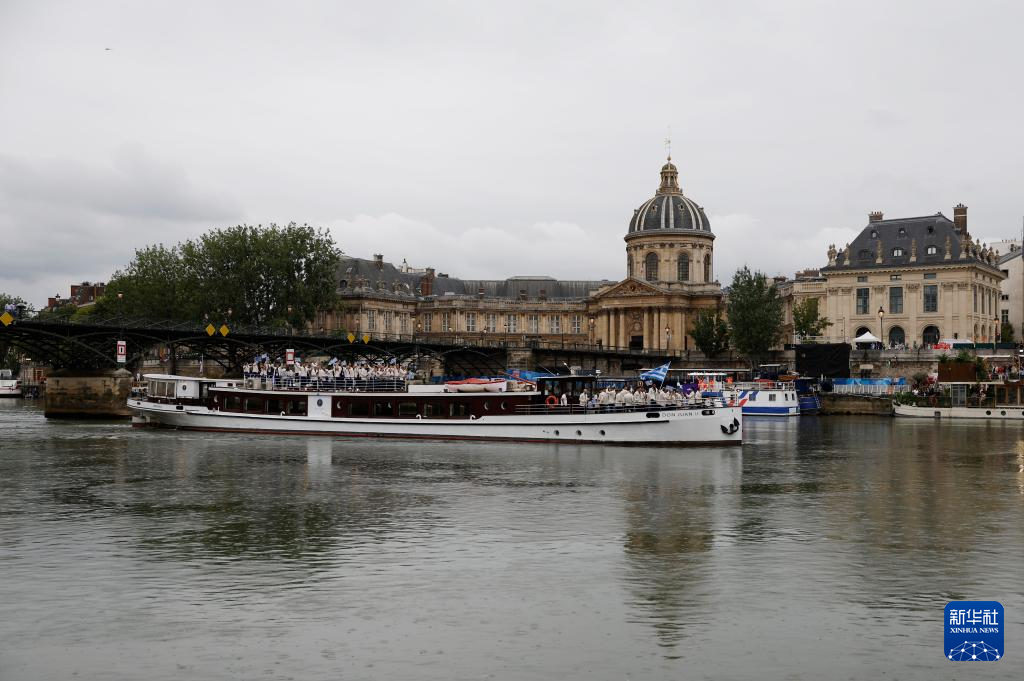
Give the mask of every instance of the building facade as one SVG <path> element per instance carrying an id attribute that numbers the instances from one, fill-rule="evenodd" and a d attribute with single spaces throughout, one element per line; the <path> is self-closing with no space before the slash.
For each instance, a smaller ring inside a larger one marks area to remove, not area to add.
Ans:
<path id="1" fill-rule="evenodd" d="M 944 338 L 978 342 L 993 342 L 997 337 L 1000 324 L 1000 286 L 1005 279 L 995 250 L 972 239 L 967 227 L 967 208 L 961 204 L 954 208 L 952 221 L 940 213 L 928 216 L 886 220 L 881 212 L 869 213 L 869 223 L 854 240 L 841 250 L 832 245 L 828 250 L 828 264 L 819 271 L 825 279 L 826 304 L 821 313 L 833 323 L 826 332 L 831 342 L 847 342 L 869 331 L 887 346 L 908 347 L 927 347 Z"/>
<path id="2" fill-rule="evenodd" d="M 1012 340 L 1020 342 L 1024 337 L 1024 260 L 1021 247 L 1019 242 L 1007 242 L 1008 252 L 999 258 L 999 266 L 1004 276 L 1000 289 L 1000 304 L 999 308 L 1000 320 L 1003 325 L 1008 325 L 1012 332 Z M 1003 338 L 1008 342 L 1011 338 Z"/>
<path id="3" fill-rule="evenodd" d="M 695 348 L 689 333 L 699 310 L 722 308 L 722 288 L 714 276 L 713 234 L 704 209 L 684 194 L 678 182 L 678 170 L 669 158 L 660 171 L 661 181 L 654 195 L 633 212 L 626 233 L 626 277 L 621 280 L 559 280 L 548 277 L 516 277 L 500 280 L 466 280 L 438 273 L 432 268 L 414 269 L 404 263 L 397 267 L 377 255 L 371 260 L 343 256 L 338 272 L 336 308 L 319 312 L 315 325 L 325 330 L 387 338 L 414 336 L 425 339 L 502 340 L 511 343 L 552 347 L 578 345 L 639 349 L 673 355 Z"/>

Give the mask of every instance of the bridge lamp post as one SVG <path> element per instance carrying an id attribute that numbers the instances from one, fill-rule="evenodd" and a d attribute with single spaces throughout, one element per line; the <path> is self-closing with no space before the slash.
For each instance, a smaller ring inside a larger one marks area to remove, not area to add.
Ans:
<path id="1" fill-rule="evenodd" d="M 294 335 L 293 324 L 292 325 L 293 306 L 288 304 L 287 309 L 287 317 L 288 329 L 289 335 Z"/>
<path id="2" fill-rule="evenodd" d="M 880 341 L 884 350 L 884 318 L 885 314 L 884 310 L 881 306 L 878 311 L 880 335 Z"/>

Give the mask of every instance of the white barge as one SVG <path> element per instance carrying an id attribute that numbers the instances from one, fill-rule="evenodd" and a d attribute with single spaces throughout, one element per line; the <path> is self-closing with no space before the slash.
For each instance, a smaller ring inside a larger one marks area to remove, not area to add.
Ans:
<path id="1" fill-rule="evenodd" d="M 14 377 L 12 371 L 8 369 L 0 369 L 0 397 L 22 397 L 22 389 L 20 381 Z"/>
<path id="2" fill-rule="evenodd" d="M 424 390 L 400 380 L 357 381 L 345 379 L 325 385 L 310 384 L 299 388 L 268 385 L 259 379 L 223 380 L 167 375 L 147 375 L 147 393 L 128 398 L 135 426 L 153 426 L 206 431 L 452 440 L 483 440 L 683 446 L 690 445 L 737 445 L 742 443 L 742 408 L 713 399 L 689 406 L 641 405 L 629 408 L 576 406 L 583 391 L 593 395 L 595 378 L 572 376 L 540 379 L 536 390 L 525 392 L 441 392 Z M 568 404 L 561 404 L 563 394 Z"/>

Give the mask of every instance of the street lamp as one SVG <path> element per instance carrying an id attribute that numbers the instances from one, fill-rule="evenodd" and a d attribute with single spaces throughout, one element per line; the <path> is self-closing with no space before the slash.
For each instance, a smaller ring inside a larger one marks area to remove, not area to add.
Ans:
<path id="1" fill-rule="evenodd" d="M 672 332 L 670 327 L 666 325 L 665 330 L 667 340 L 666 349 L 667 351 L 671 351 Z"/>
<path id="2" fill-rule="evenodd" d="M 595 343 L 594 333 L 596 320 L 592 315 L 588 320 L 589 332 L 589 342 L 592 347 Z"/>
<path id="3" fill-rule="evenodd" d="M 293 335 L 294 333 L 292 321 L 293 307 L 290 303 L 287 307 L 287 319 L 289 335 Z"/>
<path id="4" fill-rule="evenodd" d="M 880 342 L 882 342 L 884 348 L 884 327 L 883 325 L 885 313 L 883 308 L 881 306 L 878 311 L 879 322 L 880 336 Z"/>

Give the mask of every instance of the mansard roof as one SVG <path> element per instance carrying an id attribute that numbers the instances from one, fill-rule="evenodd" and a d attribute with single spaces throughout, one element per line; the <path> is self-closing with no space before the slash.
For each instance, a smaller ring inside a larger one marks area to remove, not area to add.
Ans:
<path id="1" fill-rule="evenodd" d="M 388 297 L 415 299 L 425 298 L 423 284 L 425 278 L 431 278 L 431 298 L 469 296 L 496 299 L 519 299 L 524 296 L 532 301 L 542 297 L 548 300 L 584 300 L 591 292 L 615 282 L 608 280 L 558 280 L 552 277 L 540 276 L 519 276 L 498 280 L 463 279 L 425 271 L 397 267 L 380 259 L 371 260 L 343 255 L 338 267 L 336 279 L 340 294 L 364 294 L 371 293 Z"/>
<path id="2" fill-rule="evenodd" d="M 955 224 L 940 212 L 934 215 L 873 221 L 868 223 L 847 248 L 836 252 L 835 261 L 822 268 L 823 273 L 847 270 L 931 267 L 946 264 L 963 264 L 967 262 L 995 268 L 988 260 L 987 251 L 971 242 L 969 234 L 962 237 Z M 966 257 L 961 258 L 962 252 L 967 249 Z M 931 247 L 935 252 L 929 253 Z"/>

